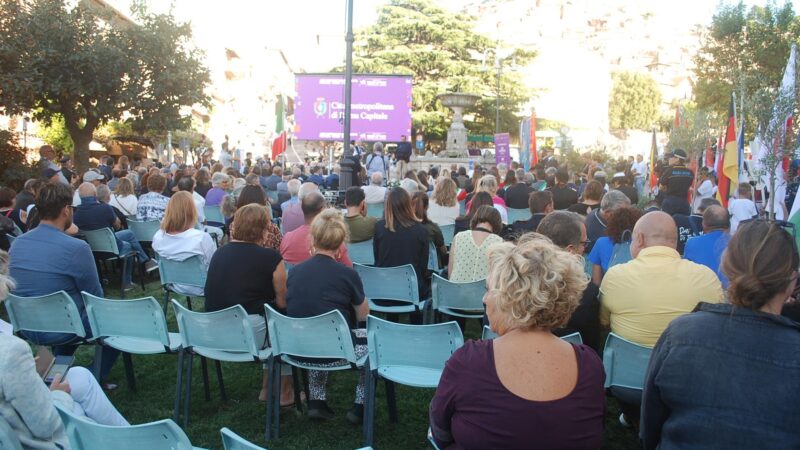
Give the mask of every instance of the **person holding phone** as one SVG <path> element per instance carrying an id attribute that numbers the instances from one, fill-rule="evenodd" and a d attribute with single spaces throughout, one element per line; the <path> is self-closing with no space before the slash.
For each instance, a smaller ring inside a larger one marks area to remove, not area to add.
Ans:
<path id="1" fill-rule="evenodd" d="M 69 448 L 69 442 L 62 423 L 54 404 L 76 415 L 88 417 L 101 425 L 124 426 L 130 425 L 108 399 L 90 371 L 83 367 L 71 367 L 64 373 L 49 373 L 52 377 L 49 389 L 36 370 L 36 364 L 29 345 L 24 341 L 12 335 L 0 333 L 0 414 L 20 440 L 23 448 L 48 449 Z M 5 299 L 14 282 L 8 276 L 8 254 L 0 250 L 0 302 Z M 53 366 L 57 370 L 64 366 L 58 365 Z"/>

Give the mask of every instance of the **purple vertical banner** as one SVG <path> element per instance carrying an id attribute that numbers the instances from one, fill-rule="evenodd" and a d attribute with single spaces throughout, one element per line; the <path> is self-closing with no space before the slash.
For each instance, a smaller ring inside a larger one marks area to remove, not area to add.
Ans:
<path id="1" fill-rule="evenodd" d="M 494 135 L 495 147 L 495 156 L 496 164 L 504 163 L 508 166 L 511 162 L 509 145 L 510 147 L 510 137 L 509 133 L 499 133 Z"/>

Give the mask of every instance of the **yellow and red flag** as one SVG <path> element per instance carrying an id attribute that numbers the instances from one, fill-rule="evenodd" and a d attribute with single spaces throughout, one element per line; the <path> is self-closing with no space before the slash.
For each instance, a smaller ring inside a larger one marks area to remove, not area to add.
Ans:
<path id="1" fill-rule="evenodd" d="M 739 174 L 738 149 L 735 118 L 734 115 L 734 101 L 732 96 L 729 111 L 728 122 L 724 140 L 724 147 L 720 150 L 722 151 L 720 164 L 721 170 L 717 173 L 718 181 L 718 186 L 717 197 L 723 207 L 727 208 L 728 204 L 728 200 L 732 192 L 735 192 L 738 187 Z"/>

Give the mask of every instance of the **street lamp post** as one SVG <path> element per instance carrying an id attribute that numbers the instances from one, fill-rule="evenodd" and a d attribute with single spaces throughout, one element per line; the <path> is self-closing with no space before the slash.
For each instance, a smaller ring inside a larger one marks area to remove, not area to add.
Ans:
<path id="1" fill-rule="evenodd" d="M 346 29 L 346 37 L 345 35 L 346 47 L 345 80 L 344 102 L 345 104 L 343 128 L 343 155 L 340 165 L 341 168 L 340 175 L 339 190 L 345 190 L 355 184 L 353 170 L 355 164 L 352 160 L 352 149 L 350 145 L 352 85 L 352 63 L 353 43 L 354 39 L 353 32 L 353 0 L 347 0 Z"/>
<path id="2" fill-rule="evenodd" d="M 23 147 L 26 152 L 27 152 L 27 138 L 28 124 L 29 120 L 28 116 L 23 116 Z"/>
<path id="3" fill-rule="evenodd" d="M 502 67 L 499 52 L 499 42 L 495 54 L 496 78 L 496 107 L 495 128 L 495 132 L 499 134 L 501 132 L 500 129 L 500 87 L 501 69 Z"/>

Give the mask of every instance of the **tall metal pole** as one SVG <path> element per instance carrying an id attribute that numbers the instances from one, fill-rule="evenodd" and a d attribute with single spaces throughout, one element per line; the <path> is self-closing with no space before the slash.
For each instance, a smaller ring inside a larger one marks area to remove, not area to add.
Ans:
<path id="1" fill-rule="evenodd" d="M 495 123 L 496 133 L 500 134 L 500 87 L 501 65 L 501 61 L 499 53 L 499 41 L 496 47 L 496 67 L 497 71 L 496 80 L 496 114 Z"/>
<path id="2" fill-rule="evenodd" d="M 352 58 L 354 37 L 353 34 L 353 0 L 347 0 L 346 27 L 346 34 L 345 38 L 346 44 L 345 83 L 344 102 L 345 104 L 343 128 L 343 158 L 340 164 L 341 168 L 340 175 L 340 190 L 345 190 L 355 184 L 353 171 L 354 163 L 351 159 L 352 151 L 350 144 L 352 87 Z"/>

